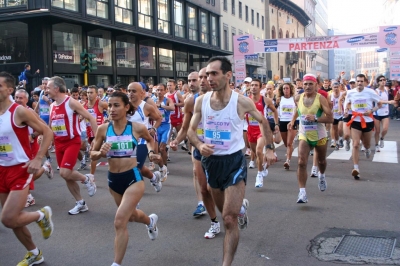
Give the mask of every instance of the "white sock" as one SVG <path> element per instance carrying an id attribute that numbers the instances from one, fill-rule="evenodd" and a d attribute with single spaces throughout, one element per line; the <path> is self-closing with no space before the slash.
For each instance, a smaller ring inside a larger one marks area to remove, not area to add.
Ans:
<path id="1" fill-rule="evenodd" d="M 82 205 L 86 204 L 85 203 L 85 202 L 82 198 L 82 200 L 76 202 Z"/>
<path id="2" fill-rule="evenodd" d="M 154 173 L 153 172 L 153 176 L 151 180 L 149 181 L 155 182 L 156 181 L 156 177 Z"/>
<path id="3" fill-rule="evenodd" d="M 302 193 L 306 193 L 305 188 L 300 188 L 300 192 Z"/>
<path id="4" fill-rule="evenodd" d="M 316 166 L 312 166 L 312 171 L 314 171 L 318 170 L 318 167 Z"/>
<path id="5" fill-rule="evenodd" d="M 121 265 L 114 262 L 113 263 L 111 266 L 121 266 Z"/>
<path id="6" fill-rule="evenodd" d="M 81 161 L 82 164 L 85 164 L 86 163 L 85 158 L 85 156 Z"/>
<path id="7" fill-rule="evenodd" d="M 354 164 L 354 169 L 359 169 L 359 168 L 358 164 Z"/>
<path id="8" fill-rule="evenodd" d="M 198 201 L 198 205 L 203 205 L 204 207 L 204 202 L 202 201 Z"/>
<path id="9" fill-rule="evenodd" d="M 319 173 L 319 179 L 325 179 L 325 174 L 323 173 Z"/>
<path id="10" fill-rule="evenodd" d="M 243 215 L 244 215 L 246 210 L 243 205 L 242 207 L 241 205 L 240 213 L 238 214 Z"/>
<path id="11" fill-rule="evenodd" d="M 40 216 L 38 220 L 37 221 L 37 222 L 41 221 L 44 217 L 45 216 L 43 212 L 39 210 L 40 211 L 36 211 L 38 212 Z M 37 255 L 36 253 L 35 255 Z"/>
<path id="12" fill-rule="evenodd" d="M 27 197 L 30 198 L 32 198 L 32 196 L 30 192 Z"/>
<path id="13" fill-rule="evenodd" d="M 28 251 L 34 254 L 33 255 L 37 256 L 39 253 L 39 251 L 37 247 L 35 249 Z"/>

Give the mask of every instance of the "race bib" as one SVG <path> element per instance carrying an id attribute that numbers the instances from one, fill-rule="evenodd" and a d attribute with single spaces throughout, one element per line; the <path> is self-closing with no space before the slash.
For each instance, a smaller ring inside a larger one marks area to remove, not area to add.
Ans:
<path id="1" fill-rule="evenodd" d="M 55 136 L 68 136 L 64 119 L 55 119 L 57 120 L 52 120 L 51 126 L 53 133 L 54 131 Z"/>
<path id="2" fill-rule="evenodd" d="M 301 117 L 301 124 L 302 124 L 304 129 L 306 132 L 313 131 L 317 131 L 318 127 L 317 129 L 318 123 L 314 121 L 310 121 L 305 119 L 305 117 L 307 116 L 303 115 Z"/>
<path id="3" fill-rule="evenodd" d="M 230 149 L 231 141 L 231 123 L 229 120 L 221 121 L 211 121 L 209 119 L 204 127 L 204 132 L 205 134 L 204 139 L 205 143 L 215 145 L 215 149 L 226 150 Z"/>
<path id="4" fill-rule="evenodd" d="M 353 102 L 353 106 L 355 110 L 353 110 L 359 113 L 363 113 L 366 112 L 368 107 L 367 102 L 367 100 L 365 99 L 358 99 Z"/>
<path id="5" fill-rule="evenodd" d="M 287 119 L 291 119 L 294 113 L 294 106 L 292 105 L 282 105 L 281 112 L 281 118 Z"/>
<path id="6" fill-rule="evenodd" d="M 131 156 L 133 153 L 133 149 L 132 136 L 126 135 L 124 136 L 111 136 L 107 137 L 107 142 L 111 144 L 111 148 L 109 152 L 108 151 L 108 156 L 117 157 L 124 157 Z"/>
<path id="7" fill-rule="evenodd" d="M 12 146 L 8 136 L 3 136 L 1 137 L 0 138 L 0 160 L 9 161 L 15 159 Z"/>
<path id="8" fill-rule="evenodd" d="M 165 110 L 164 109 L 160 110 L 159 108 L 160 113 L 162 117 L 162 121 L 160 122 L 166 122 L 165 114 Z"/>
<path id="9" fill-rule="evenodd" d="M 88 111 L 91 115 L 93 117 L 96 119 L 97 119 L 97 115 L 95 111 L 93 110 L 95 109 L 88 109 Z M 90 121 L 86 119 L 85 118 L 86 124 L 86 126 L 89 127 L 91 126 Z"/>
<path id="10" fill-rule="evenodd" d="M 254 117 L 249 114 L 248 116 L 249 126 L 258 126 L 259 124 L 259 123 Z"/>
<path id="11" fill-rule="evenodd" d="M 50 108 L 49 106 L 44 104 L 40 104 L 39 107 L 40 116 L 41 115 L 50 115 Z"/>
<path id="12" fill-rule="evenodd" d="M 200 122 L 198 126 L 196 131 L 198 138 L 202 141 L 204 141 L 204 131 L 202 122 Z"/>

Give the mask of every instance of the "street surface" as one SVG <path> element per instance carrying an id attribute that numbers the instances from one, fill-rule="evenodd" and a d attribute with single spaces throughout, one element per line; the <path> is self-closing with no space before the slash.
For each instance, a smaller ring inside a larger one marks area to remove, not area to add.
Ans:
<path id="1" fill-rule="evenodd" d="M 399 149 L 400 121 L 392 120 L 382 153 L 376 155 L 373 150 L 369 160 L 361 153 L 360 158 L 361 179 L 357 182 L 351 175 L 353 164 L 350 156 L 343 150 L 334 153 L 332 148 L 328 148 L 328 165 L 326 175 L 329 188 L 324 192 L 319 191 L 316 178 L 309 178 L 307 185 L 308 204 L 297 204 L 298 187 L 296 178 L 297 158 L 293 156 L 289 172 L 283 169 L 286 150 L 282 145 L 277 150 L 279 161 L 269 168 L 269 175 L 264 181 L 264 188 L 254 188 L 256 169 L 249 169 L 246 196 L 250 203 L 248 212 L 249 218 L 249 227 L 240 233 L 240 241 L 233 265 L 308 265 L 337 265 L 337 263 L 320 261 L 309 254 L 308 250 L 311 239 L 333 228 L 369 232 L 380 230 L 385 231 L 389 235 L 398 235 L 400 230 L 399 223 L 400 214 Z M 209 216 L 193 218 L 192 214 L 197 204 L 192 179 L 192 164 L 188 154 L 179 149 L 176 153 L 171 151 L 171 162 L 168 167 L 170 173 L 160 193 L 156 193 L 147 179 L 146 190 L 139 207 L 147 214 L 156 213 L 159 217 L 158 227 L 160 232 L 157 240 L 152 241 L 148 238 L 146 226 L 134 223 L 129 225 L 130 239 L 123 265 L 202 266 L 221 265 L 224 230 L 215 238 L 207 241 L 203 236 L 210 226 Z M 36 224 L 29 225 L 34 241 L 43 252 L 46 261 L 42 265 L 64 266 L 81 265 L 88 266 L 111 265 L 113 261 L 113 245 L 114 237 L 113 220 L 117 207 L 108 191 L 107 180 L 107 166 L 99 166 L 96 173 L 97 193 L 92 199 L 88 196 L 86 190 L 81 185 L 81 192 L 89 207 L 89 211 L 75 216 L 68 215 L 68 210 L 74 206 L 75 202 L 61 177 L 56 172 L 54 180 L 49 180 L 44 175 L 36 182 L 33 194 L 37 204 L 28 209 L 35 210 L 46 205 L 52 206 L 55 230 L 51 238 L 44 241 Z M 14 266 L 22 259 L 26 252 L 12 232 L 0 224 L 0 266 Z M 308 175 L 313 161 L 310 156 L 308 167 Z M 53 159 L 53 168 L 57 167 Z M 400 247 L 398 238 L 396 247 Z M 218 220 L 222 221 L 218 212 Z"/>

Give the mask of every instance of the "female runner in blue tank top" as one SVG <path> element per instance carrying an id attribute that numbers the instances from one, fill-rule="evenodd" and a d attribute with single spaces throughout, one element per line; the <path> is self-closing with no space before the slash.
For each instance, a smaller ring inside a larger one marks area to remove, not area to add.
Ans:
<path id="1" fill-rule="evenodd" d="M 160 160 L 160 156 L 155 154 L 153 150 L 154 142 L 147 129 L 144 125 L 133 122 L 127 121 L 127 114 L 133 115 L 134 108 L 129 101 L 127 95 L 121 92 L 114 92 L 110 97 L 108 102 L 109 114 L 112 120 L 110 123 L 103 124 L 99 127 L 95 136 L 91 158 L 93 160 L 97 160 L 103 157 L 108 158 L 108 163 L 109 167 L 108 178 L 109 189 L 118 207 L 116 214 L 114 223 L 116 234 L 114 248 L 114 254 L 115 254 L 113 266 L 121 265 L 126 249 L 128 242 L 128 235 L 127 222 L 138 222 L 147 225 L 148 233 L 151 240 L 157 239 L 158 234 L 157 221 L 159 217 L 155 214 L 147 215 L 136 207 L 144 193 L 145 185 L 138 169 L 136 155 L 137 139 L 142 138 L 146 140 L 149 152 L 148 156 L 151 161 L 156 161 Z"/>

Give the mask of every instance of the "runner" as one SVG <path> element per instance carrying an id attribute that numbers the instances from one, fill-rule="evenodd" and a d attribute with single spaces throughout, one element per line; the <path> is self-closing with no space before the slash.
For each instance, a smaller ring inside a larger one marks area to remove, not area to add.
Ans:
<path id="1" fill-rule="evenodd" d="M 149 150 L 148 156 L 150 160 L 159 160 L 161 156 L 154 154 L 153 150 L 154 142 L 145 126 L 127 120 L 127 115 L 133 115 L 135 109 L 130 103 L 126 94 L 121 92 L 114 92 L 109 99 L 108 104 L 110 115 L 112 122 L 100 126 L 95 136 L 93 148 L 91 152 L 91 159 L 96 161 L 103 157 L 107 157 L 109 166 L 108 179 L 109 191 L 118 207 L 115 217 L 114 224 L 116 233 L 114 245 L 114 262 L 111 266 L 120 266 L 126 251 L 129 236 L 127 226 L 128 222 L 138 222 L 146 225 L 148 230 L 148 234 L 151 240 L 156 240 L 159 231 L 157 225 L 158 217 L 155 213 L 148 216 L 142 211 L 136 208 L 144 193 L 145 185 L 137 167 L 136 150 L 138 139 L 143 138 L 147 143 L 147 147 Z"/>
<path id="2" fill-rule="evenodd" d="M 202 161 L 215 203 L 222 214 L 226 232 L 224 241 L 223 262 L 225 266 L 231 265 L 236 251 L 239 239 L 238 224 L 241 229 L 247 228 L 248 220 L 247 214 L 248 200 L 244 198 L 247 175 L 246 159 L 241 151 L 245 146 L 242 134 L 245 113 L 250 113 L 261 125 L 261 131 L 267 143 L 267 150 L 265 155 L 268 163 L 272 163 L 275 158 L 273 151 L 272 134 L 270 130 L 268 121 L 259 113 L 251 100 L 237 93 L 231 91 L 229 87 L 229 81 L 232 77 L 232 65 L 226 57 L 216 56 L 209 60 L 206 71 L 210 85 L 213 91 L 199 97 L 196 101 L 193 115 L 188 132 L 188 136 L 191 142 L 202 154 Z M 204 125 L 204 143 L 197 137 L 197 129 L 200 122 Z"/>
<path id="3" fill-rule="evenodd" d="M 380 98 L 382 103 L 382 107 L 377 110 L 374 114 L 374 118 L 375 134 L 374 133 L 375 141 L 375 152 L 380 152 L 380 148 L 384 148 L 384 138 L 387 133 L 389 125 L 389 98 L 388 91 L 385 89 L 386 79 L 383 75 L 377 77 L 376 81 L 379 86 L 375 90 L 377 94 L 378 94 Z M 382 132 L 381 129 L 381 124 L 382 126 Z"/>
<path id="4" fill-rule="evenodd" d="M 56 76 L 49 79 L 47 87 L 49 95 L 54 101 L 51 106 L 50 114 L 50 124 L 54 134 L 54 140 L 56 148 L 56 154 L 57 162 L 60 168 L 60 175 L 66 182 L 69 190 L 75 199 L 76 203 L 75 207 L 70 210 L 69 214 L 73 215 L 88 211 L 87 203 L 81 198 L 80 189 L 76 182 L 79 181 L 85 185 L 88 191 L 90 197 L 96 193 L 96 185 L 93 179 L 93 175 L 89 174 L 83 175 L 72 169 L 75 165 L 81 145 L 80 131 L 78 115 L 90 121 L 93 131 L 97 131 L 97 126 L 95 118 L 77 101 L 65 95 L 66 91 L 65 81 L 61 78 Z"/>
<path id="5" fill-rule="evenodd" d="M 103 114 L 104 110 L 107 110 L 107 103 L 98 99 L 98 88 L 94 85 L 92 85 L 87 88 L 88 101 L 83 105 L 86 110 L 95 118 L 97 125 L 98 126 L 102 124 L 104 119 Z M 96 132 L 92 130 L 91 124 L 87 119 L 86 122 L 86 133 L 89 146 L 92 142 L 94 138 Z M 90 174 L 94 176 L 96 168 L 97 162 L 98 161 L 95 161 L 91 160 L 90 169 Z"/>
<path id="6" fill-rule="evenodd" d="M 181 128 L 183 121 L 183 116 L 181 110 L 181 109 L 184 105 L 184 100 L 182 95 L 176 91 L 176 84 L 175 80 L 171 79 L 167 82 L 168 93 L 166 94 L 167 98 L 171 99 L 174 105 L 175 109 L 172 111 L 170 113 L 171 126 L 176 129 L 176 133 L 177 131 L 178 133 Z"/>
<path id="7" fill-rule="evenodd" d="M 159 111 L 160 111 L 162 118 L 161 124 L 157 131 L 157 137 L 159 144 L 159 151 L 161 156 L 161 160 L 159 162 L 159 170 L 162 174 L 161 181 L 164 182 L 167 178 L 167 172 L 168 174 L 167 165 L 167 144 L 171 131 L 170 112 L 176 109 L 173 102 L 170 98 L 163 97 L 166 93 L 165 84 L 160 83 L 157 88 L 158 96 L 156 104 Z"/>
<path id="8" fill-rule="evenodd" d="M 342 94 L 339 90 L 339 82 L 335 81 L 336 82 L 332 82 L 332 92 L 330 96 L 330 107 L 333 113 L 333 116 L 334 120 L 331 129 L 331 148 L 335 148 L 335 150 L 339 150 L 339 148 L 343 148 L 343 129 L 342 114 L 343 112 L 339 103 L 340 102 L 341 94 Z"/>
<path id="9" fill-rule="evenodd" d="M 153 139 L 153 146 L 151 150 L 155 151 L 156 145 L 157 145 L 154 141 L 154 137 L 157 133 L 157 129 L 158 129 L 161 123 L 161 116 L 157 108 L 155 108 L 151 105 L 146 103 L 143 99 L 144 93 L 145 91 L 140 83 L 136 82 L 128 84 L 128 96 L 130 100 L 130 103 L 134 106 L 135 110 L 134 114 L 127 119 L 131 122 L 135 122 L 144 125 L 148 130 L 150 134 Z M 144 165 L 148 152 L 147 144 L 144 138 L 138 139 L 137 152 L 137 167 L 140 171 L 141 175 L 149 179 L 151 184 L 154 188 L 156 192 L 160 191 L 162 187 L 161 178 L 161 174 L 158 170 L 153 173 Z M 150 125 L 149 119 L 151 119 L 155 122 L 153 126 Z"/>
<path id="10" fill-rule="evenodd" d="M 37 248 L 33 241 L 27 225 L 33 222 L 37 222 L 42 231 L 43 238 L 47 239 L 51 236 L 53 232 L 52 211 L 50 207 L 46 206 L 35 212 L 29 212 L 23 211 L 25 206 L 32 175 L 40 171 L 42 160 L 48 147 L 50 146 L 52 135 L 51 130 L 36 116 L 31 111 L 12 102 L 9 98 L 14 90 L 15 78 L 10 74 L 6 72 L 1 72 L 0 75 L 0 188 L 0 200 L 2 208 L 1 217 L 1 221 L 4 226 L 13 230 L 14 234 L 21 243 L 28 251 L 23 260 L 17 265 L 29 265 L 38 264 L 44 261 L 42 251 Z M 43 141 L 36 156 L 33 159 L 29 138 L 28 127 L 30 127 L 38 134 L 43 135 Z"/>
<path id="11" fill-rule="evenodd" d="M 325 123 L 333 123 L 333 116 L 327 100 L 317 92 L 317 80 L 315 76 L 311 74 L 307 74 L 303 78 L 304 93 L 298 96 L 299 97 L 298 101 L 297 112 L 293 117 L 291 121 L 287 126 L 289 130 L 293 130 L 297 117 L 300 117 L 299 130 L 298 161 L 298 168 L 297 172 L 298 178 L 298 183 L 300 191 L 298 197 L 297 203 L 307 203 L 308 200 L 305 188 L 307 179 L 307 165 L 309 153 L 313 146 L 316 152 L 314 156 L 318 157 L 319 174 L 318 172 L 319 181 L 318 186 L 321 191 L 325 191 L 327 187 L 327 183 L 325 178 L 327 142 L 327 134 L 325 126 Z"/>
<path id="12" fill-rule="evenodd" d="M 375 93 L 375 91 L 364 87 L 366 77 L 363 73 L 356 76 L 357 89 L 349 91 L 346 98 L 344 106 L 346 107 L 344 114 L 347 115 L 347 110 L 352 109 L 352 118 L 347 124 L 347 126 L 351 126 L 351 137 L 353 141 L 353 145 L 352 156 L 354 165 L 354 169 L 352 171 L 352 176 L 356 179 L 360 179 L 360 172 L 358 163 L 359 159 L 359 149 L 360 141 L 361 139 L 364 147 L 365 147 L 365 151 L 364 151 L 366 158 L 370 158 L 370 144 L 372 133 L 374 126 L 373 118 L 372 114 L 380 108 L 382 107 L 379 95 Z M 373 107 L 373 103 L 375 103 L 376 107 Z"/>

